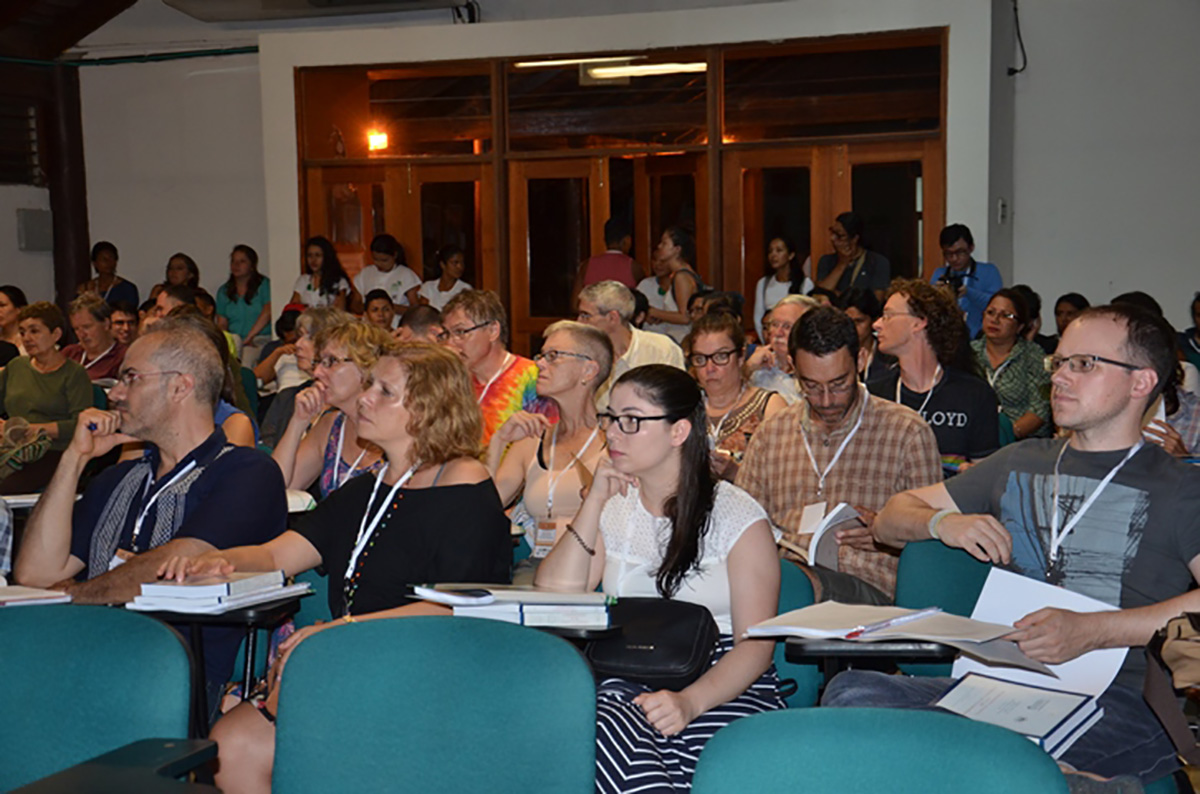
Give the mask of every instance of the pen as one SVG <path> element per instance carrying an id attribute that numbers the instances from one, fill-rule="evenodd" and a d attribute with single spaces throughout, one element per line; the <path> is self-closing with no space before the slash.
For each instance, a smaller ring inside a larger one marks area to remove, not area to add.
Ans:
<path id="1" fill-rule="evenodd" d="M 942 608 L 934 606 L 910 614 L 884 620 L 858 627 L 846 635 L 844 639 L 853 639 L 891 627 L 901 625 L 942 612 Z"/>

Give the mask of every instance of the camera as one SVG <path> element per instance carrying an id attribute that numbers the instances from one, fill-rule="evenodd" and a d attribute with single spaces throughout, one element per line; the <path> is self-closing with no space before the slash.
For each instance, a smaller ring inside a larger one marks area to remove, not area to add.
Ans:
<path id="1" fill-rule="evenodd" d="M 948 269 L 939 280 L 937 284 L 948 286 L 956 293 L 963 287 L 964 283 L 965 273 L 957 272 L 951 269 Z"/>

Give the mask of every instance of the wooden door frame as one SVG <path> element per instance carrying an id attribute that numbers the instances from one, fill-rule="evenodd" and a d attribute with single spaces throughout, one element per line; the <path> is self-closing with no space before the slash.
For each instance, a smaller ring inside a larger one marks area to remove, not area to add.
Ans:
<path id="1" fill-rule="evenodd" d="M 652 154 L 634 160 L 634 229 L 637 242 L 634 258 L 643 265 L 645 274 L 652 275 L 651 261 L 658 238 L 654 236 L 656 230 L 660 236 L 663 229 L 653 230 L 651 222 L 652 180 L 656 177 L 676 175 L 692 176 L 694 185 L 696 262 L 690 263 L 707 283 L 712 283 L 715 270 L 710 248 L 709 220 L 710 216 L 709 197 L 709 157 L 705 150 L 685 153 Z"/>

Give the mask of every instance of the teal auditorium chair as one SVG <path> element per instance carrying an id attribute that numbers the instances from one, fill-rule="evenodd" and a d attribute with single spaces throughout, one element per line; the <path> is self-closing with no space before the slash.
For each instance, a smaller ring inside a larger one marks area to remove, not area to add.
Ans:
<path id="1" fill-rule="evenodd" d="M 328 606 L 328 577 L 317 574 L 315 569 L 300 573 L 294 577 L 296 583 L 306 582 L 310 584 L 314 594 L 302 598 L 299 603 L 299 608 L 292 618 L 295 628 L 299 629 L 316 623 L 329 621 L 331 617 Z M 273 630 L 255 629 L 261 633 L 256 645 L 256 653 L 252 668 L 256 677 L 261 678 L 266 672 L 269 653 L 270 638 Z M 242 639 L 235 659 L 244 660 L 247 649 L 247 641 Z M 242 666 L 236 666 L 234 673 L 235 682 L 241 682 Z"/>
<path id="2" fill-rule="evenodd" d="M 844 794 L 848 792 L 886 792 L 890 794 L 1010 794 L 1017 792 L 1065 794 L 1069 789 L 1055 762 L 1026 738 L 1006 729 L 936 712 L 883 709 L 819 708 L 775 711 L 743 718 L 719 730 L 707 744 L 698 761 L 692 791 L 696 794 L 714 794 L 749 790 L 758 794 Z"/>
<path id="3" fill-rule="evenodd" d="M 788 706 L 794 708 L 816 705 L 823 677 L 817 665 L 794 664 L 785 660 L 785 641 L 776 641 L 774 661 L 780 682 L 795 681 L 796 691 L 785 698 Z M 781 575 L 778 614 L 813 605 L 815 596 L 811 582 L 797 565 L 788 560 L 781 560 Z"/>
<path id="4" fill-rule="evenodd" d="M 940 542 L 931 540 L 908 543 L 901 552 L 898 566 L 895 602 L 897 606 L 915 609 L 937 606 L 950 613 L 970 617 L 991 567 L 963 550 L 949 547 Z M 912 675 L 949 676 L 951 666 L 947 664 L 903 664 L 902 670 Z"/>
<path id="5" fill-rule="evenodd" d="M 444 617 L 412 617 L 341 625 L 309 637 L 291 656 L 281 684 L 273 778 L 274 794 L 341 791 L 441 792 L 487 792 L 491 794 L 582 794 L 594 791 L 595 683 L 583 656 L 567 641 L 536 630 L 492 620 Z"/>
<path id="6" fill-rule="evenodd" d="M 180 636 L 165 624 L 143 615 L 112 607 L 68 605 L 0 609 L 0 791 L 7 791 L 142 739 L 187 737 L 192 659 Z"/>

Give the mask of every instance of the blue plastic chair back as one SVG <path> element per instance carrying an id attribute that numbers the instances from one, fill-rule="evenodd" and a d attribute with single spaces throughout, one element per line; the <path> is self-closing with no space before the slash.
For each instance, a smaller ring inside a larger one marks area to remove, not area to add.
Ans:
<path id="1" fill-rule="evenodd" d="M 277 794 L 341 791 L 442 792 L 487 792 L 491 794 L 591 794 L 595 784 L 595 684 L 581 653 L 563 639 L 533 629 L 485 619 L 438 617 L 413 617 L 340 625 L 309 637 L 292 654 L 281 684 L 272 790 Z"/>
<path id="2" fill-rule="evenodd" d="M 717 732 L 704 748 L 697 765 L 692 791 L 696 794 L 751 792 L 755 794 L 844 794 L 848 792 L 886 792 L 890 794 L 1009 794 L 1013 792 L 1065 794 L 1069 788 L 1055 761 L 1026 738 L 1005 729 L 938 712 L 891 709 L 821 708 L 773 711 L 739 719 Z"/>
<path id="3" fill-rule="evenodd" d="M 775 646 L 774 661 L 780 681 L 792 680 L 796 683 L 797 691 L 785 699 L 790 708 L 815 706 L 823 677 L 817 665 L 795 664 L 785 660 L 785 641 L 778 641 Z M 814 591 L 810 580 L 798 566 L 789 560 L 781 560 L 781 576 L 778 609 L 779 614 L 812 605 L 814 601 Z"/>
<path id="4" fill-rule="evenodd" d="M 940 542 L 931 540 L 908 543 L 899 557 L 895 602 L 897 606 L 916 609 L 937 605 L 947 612 L 970 617 L 992 566 L 976 559 L 964 550 L 949 547 Z M 900 666 L 903 671 L 913 675 L 945 676 L 950 674 L 950 664 L 906 664 Z"/>
<path id="5" fill-rule="evenodd" d="M 114 607 L 66 605 L 0 609 L 0 740 L 0 791 L 11 790 L 143 738 L 185 738 L 188 733 L 191 662 L 189 652 L 176 631 L 154 619 Z"/>

